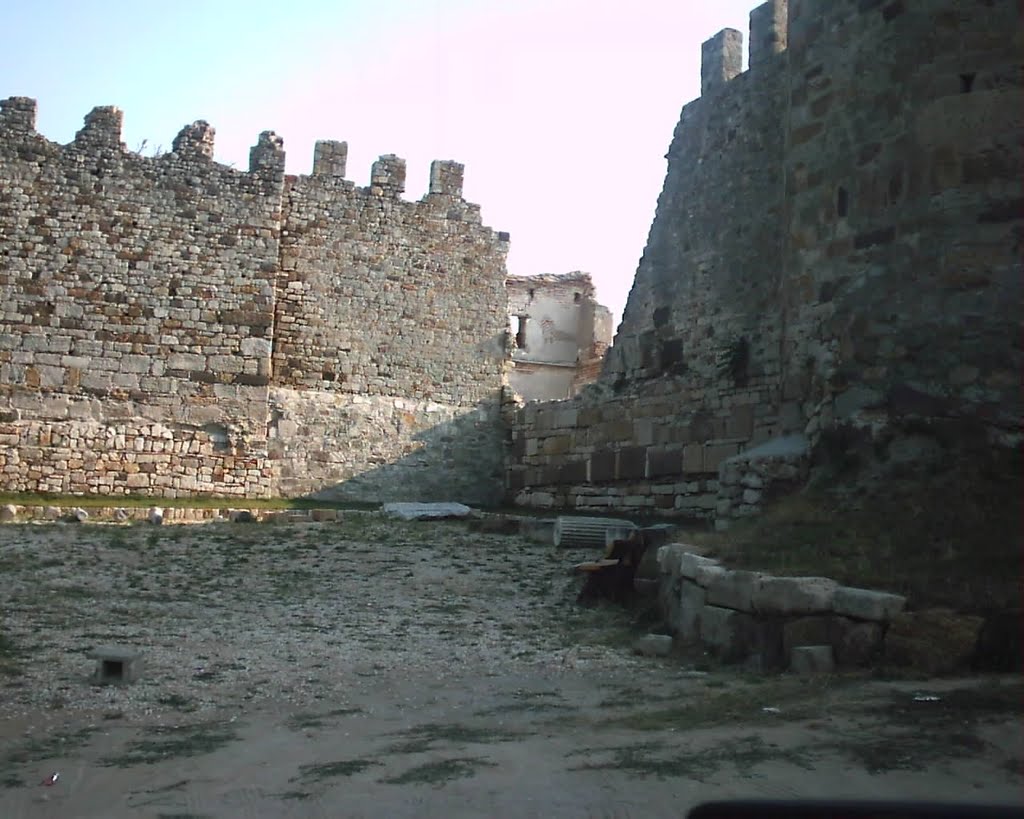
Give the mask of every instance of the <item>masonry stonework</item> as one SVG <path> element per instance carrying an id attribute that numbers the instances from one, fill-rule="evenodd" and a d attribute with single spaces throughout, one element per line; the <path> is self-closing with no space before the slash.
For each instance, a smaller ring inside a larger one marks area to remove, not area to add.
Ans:
<path id="1" fill-rule="evenodd" d="M 502 491 L 502 398 L 507 322 L 504 286 L 507 239 L 481 224 L 479 208 L 461 199 L 462 166 L 448 161 L 433 164 L 429 193 L 419 202 L 403 201 L 405 162 L 392 156 L 381 157 L 365 190 L 344 179 L 345 143 L 318 143 L 312 176 L 286 177 L 281 138 L 266 131 L 252 151 L 248 173 L 212 162 L 214 131 L 205 121 L 183 128 L 168 154 L 149 159 L 126 150 L 120 138 L 121 112 L 115 108 L 95 108 L 72 144 L 60 147 L 34 132 L 35 101 L 13 97 L 0 103 L 0 477 L 4 490 L 175 496 L 202 493 L 249 496 L 316 494 L 334 498 L 434 499 L 459 495 L 478 502 L 495 501 Z"/>
<path id="2" fill-rule="evenodd" d="M 665 184 L 624 315 L 599 383 L 571 401 L 525 407 L 515 418 L 508 482 L 509 494 L 520 504 L 711 517 L 720 505 L 735 506 L 735 485 L 722 492 L 720 469 L 727 460 L 779 436 L 806 435 L 810 449 L 840 424 L 882 439 L 916 423 L 967 423 L 982 427 L 990 445 L 1017 445 L 1020 440 L 1021 301 L 1020 240 L 1022 228 L 1020 112 L 1024 107 L 1019 56 L 1024 40 L 1018 5 L 1009 0 L 916 2 L 845 0 L 773 0 L 752 11 L 750 69 L 741 72 L 741 33 L 727 29 L 704 43 L 701 97 L 684 107 L 669 150 Z"/>

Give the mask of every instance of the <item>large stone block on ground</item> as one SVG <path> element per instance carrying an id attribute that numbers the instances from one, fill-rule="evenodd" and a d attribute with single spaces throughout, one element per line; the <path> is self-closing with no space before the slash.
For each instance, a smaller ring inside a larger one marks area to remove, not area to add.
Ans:
<path id="1" fill-rule="evenodd" d="M 673 643 L 672 637 L 668 635 L 653 634 L 649 634 L 640 638 L 634 643 L 633 648 L 634 652 L 646 656 L 667 656 L 671 651 Z"/>
<path id="2" fill-rule="evenodd" d="M 420 503 L 414 502 L 395 502 L 383 504 L 382 512 L 389 517 L 408 521 L 453 518 L 464 518 L 470 516 L 473 510 L 469 507 L 463 504 L 452 502 Z"/>
<path id="3" fill-rule="evenodd" d="M 906 666 L 931 674 L 949 673 L 967 667 L 974 656 L 980 632 L 984 622 L 982 617 L 960 614 L 948 609 L 930 609 L 916 612 L 904 612 L 896 615 L 890 624 L 884 640 L 884 655 L 886 661 L 900 666 Z"/>
<path id="4" fill-rule="evenodd" d="M 835 667 L 832 645 L 813 645 L 811 646 L 797 646 L 793 648 L 790 658 L 790 670 L 799 674 L 830 673 Z"/>
<path id="5" fill-rule="evenodd" d="M 746 658 L 750 653 L 750 646 L 756 622 L 752 615 L 732 609 L 711 605 L 704 605 L 700 615 L 700 638 L 707 648 L 724 662 L 737 662 Z"/>
<path id="6" fill-rule="evenodd" d="M 833 595 L 839 585 L 833 580 L 821 577 L 777 577 L 765 576 L 757 583 L 752 594 L 752 603 L 754 611 L 762 614 L 781 615 L 806 615 L 822 613 L 831 611 Z"/>
<path id="7" fill-rule="evenodd" d="M 763 577 L 760 573 L 745 571 L 729 571 L 721 574 L 713 579 L 707 586 L 707 597 L 709 605 L 720 606 L 747 612 L 753 611 L 752 602 L 753 596 Z"/>
<path id="8" fill-rule="evenodd" d="M 678 623 L 680 619 L 680 589 L 681 581 L 677 576 L 662 574 L 659 580 L 657 597 L 659 614 L 674 632 L 678 631 Z"/>
<path id="9" fill-rule="evenodd" d="M 683 544 L 675 543 L 670 543 L 659 547 L 657 550 L 657 558 L 659 571 L 663 574 L 671 576 L 678 576 L 681 556 L 685 553 L 686 548 Z"/>
<path id="10" fill-rule="evenodd" d="M 729 570 L 715 563 L 698 564 L 693 570 L 693 581 L 706 589 L 712 582 L 728 573 Z"/>
<path id="11" fill-rule="evenodd" d="M 776 619 L 759 619 L 748 613 L 706 604 L 700 611 L 699 631 L 701 640 L 710 651 L 724 662 L 739 662 L 758 654 L 758 665 L 763 668 L 776 668 L 781 666 L 782 656 L 781 623 Z"/>
<path id="12" fill-rule="evenodd" d="M 879 621 L 889 621 L 904 608 L 907 599 L 899 595 L 850 587 L 839 587 L 833 592 L 832 609 L 837 614 L 862 620 Z"/>
<path id="13" fill-rule="evenodd" d="M 688 548 L 683 544 L 679 545 L 683 547 L 684 551 L 680 553 L 678 566 L 680 576 L 690 580 L 696 580 L 698 568 L 704 566 L 719 566 L 718 561 L 712 558 L 684 550 Z"/>
<path id="14" fill-rule="evenodd" d="M 700 630 L 701 614 L 706 604 L 706 593 L 705 589 L 689 580 L 681 579 L 679 586 L 676 619 L 672 625 L 682 641 L 687 642 L 694 642 L 700 639 Z"/>

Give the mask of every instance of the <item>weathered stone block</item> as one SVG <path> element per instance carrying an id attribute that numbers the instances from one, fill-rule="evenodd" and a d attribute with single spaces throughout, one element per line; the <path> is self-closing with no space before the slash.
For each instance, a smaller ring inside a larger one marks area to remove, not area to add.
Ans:
<path id="1" fill-rule="evenodd" d="M 729 608 L 725 608 L 706 604 L 701 610 L 699 624 L 700 639 L 712 652 L 724 662 L 736 662 L 742 660 L 750 653 L 756 622 L 752 615 Z"/>
<path id="2" fill-rule="evenodd" d="M 693 568 L 692 575 L 692 579 L 699 585 L 705 588 L 716 579 L 728 573 L 729 570 L 719 565 L 710 563 L 708 564 L 698 564 Z"/>
<path id="3" fill-rule="evenodd" d="M 606 482 L 615 480 L 616 470 L 616 452 L 606 449 L 597 451 L 591 456 L 590 463 L 590 480 L 594 483 Z"/>
<path id="4" fill-rule="evenodd" d="M 813 645 L 811 646 L 797 646 L 793 648 L 790 657 L 790 670 L 798 674 L 806 674 L 829 673 L 833 671 L 835 667 L 832 645 Z"/>
<path id="5" fill-rule="evenodd" d="M 664 574 L 672 576 L 679 576 L 679 561 L 686 548 L 683 544 L 675 543 L 668 543 L 658 547 L 656 552 L 659 571 Z"/>
<path id="6" fill-rule="evenodd" d="M 782 639 L 784 656 L 788 659 L 791 655 L 793 648 L 797 646 L 832 644 L 833 630 L 832 618 L 828 616 L 806 616 L 784 622 L 782 626 Z"/>
<path id="7" fill-rule="evenodd" d="M 850 587 L 839 587 L 834 590 L 832 605 L 833 611 L 838 614 L 863 620 L 882 621 L 890 620 L 903 609 L 907 599 L 899 595 Z"/>
<path id="8" fill-rule="evenodd" d="M 618 459 L 617 478 L 625 480 L 645 478 L 646 472 L 646 447 L 628 447 L 619 451 Z"/>
<path id="9" fill-rule="evenodd" d="M 647 656 L 666 656 L 671 652 L 673 644 L 673 639 L 670 635 L 648 634 L 636 641 L 632 647 L 635 653 Z"/>
<path id="10" fill-rule="evenodd" d="M 755 611 L 764 614 L 793 615 L 813 614 L 831 611 L 833 597 L 838 584 L 831 579 L 820 577 L 778 577 L 764 576 L 757 584 L 752 593 L 752 604 Z"/>
<path id="11" fill-rule="evenodd" d="M 700 630 L 701 616 L 706 604 L 706 592 L 704 588 L 689 580 L 681 580 L 678 587 L 678 606 L 675 620 L 670 622 L 682 641 L 690 642 L 700 639 Z"/>
<path id="12" fill-rule="evenodd" d="M 717 471 L 720 465 L 729 458 L 737 454 L 739 449 L 738 443 L 726 442 L 718 443 L 705 443 L 703 450 L 703 467 L 704 471 L 711 472 Z"/>
<path id="13" fill-rule="evenodd" d="M 748 571 L 727 571 L 713 578 L 706 586 L 709 604 L 715 606 L 722 606 L 746 612 L 753 612 L 752 602 L 754 593 L 761 581 L 763 576 L 759 573 Z"/>
<path id="14" fill-rule="evenodd" d="M 683 472 L 689 473 L 704 472 L 704 446 L 701 444 L 687 444 L 683 449 Z"/>
<path id="15" fill-rule="evenodd" d="M 678 451 L 667 451 L 656 449 L 648 449 L 649 477 L 657 477 L 680 474 L 683 470 L 682 453 Z"/>
<path id="16" fill-rule="evenodd" d="M 122 646 L 99 646 L 89 652 L 88 657 L 97 661 L 97 666 L 94 674 L 93 681 L 98 684 L 125 684 L 134 682 L 139 679 L 142 673 L 142 656 L 140 651 L 134 648 Z"/>
<path id="17" fill-rule="evenodd" d="M 681 577 L 691 580 L 696 580 L 698 571 L 702 567 L 720 567 L 716 559 L 686 551 L 687 547 L 685 544 L 678 544 L 683 551 L 680 554 L 678 564 L 678 571 Z"/>

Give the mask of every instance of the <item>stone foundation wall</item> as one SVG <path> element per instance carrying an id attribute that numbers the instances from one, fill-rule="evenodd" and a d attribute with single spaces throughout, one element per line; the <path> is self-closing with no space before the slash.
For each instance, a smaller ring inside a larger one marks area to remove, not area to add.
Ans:
<path id="1" fill-rule="evenodd" d="M 504 443 L 505 431 L 498 402 L 482 402 L 474 407 L 379 395 L 365 396 L 276 387 L 271 390 L 268 453 L 280 494 L 287 497 L 310 495 L 323 500 L 381 501 L 436 501 L 457 499 L 465 503 L 497 504 L 503 496 Z"/>
<path id="2" fill-rule="evenodd" d="M 659 601 L 662 613 L 680 642 L 701 644 L 724 662 L 746 662 L 758 670 L 781 670 L 801 661 L 793 649 L 816 647 L 824 672 L 834 665 L 849 668 L 869 666 L 882 656 L 887 627 L 901 613 L 907 600 L 897 595 L 845 587 L 826 577 L 777 577 L 756 572 L 727 570 L 714 560 L 687 551 L 685 544 L 669 544 L 658 549 Z"/>
<path id="3" fill-rule="evenodd" d="M 514 412 L 508 484 L 509 493 L 518 505 L 597 511 L 627 511 L 688 518 L 710 518 L 718 503 L 720 465 L 747 446 L 765 441 L 779 434 L 778 419 L 760 402 L 758 391 L 738 389 L 710 396 L 698 387 L 687 387 L 679 381 L 666 380 L 645 385 L 633 393 L 616 397 L 611 391 L 591 388 L 569 401 L 528 404 Z"/>

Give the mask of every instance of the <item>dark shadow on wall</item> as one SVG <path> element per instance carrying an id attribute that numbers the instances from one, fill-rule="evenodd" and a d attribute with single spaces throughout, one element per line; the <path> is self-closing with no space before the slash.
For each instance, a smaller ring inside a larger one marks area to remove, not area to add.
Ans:
<path id="1" fill-rule="evenodd" d="M 479 506 L 496 506 L 503 502 L 507 428 L 502 419 L 500 397 L 466 408 L 385 396 L 334 395 L 280 389 L 272 391 L 268 447 L 269 460 L 281 496 L 336 502 L 454 501 Z"/>

